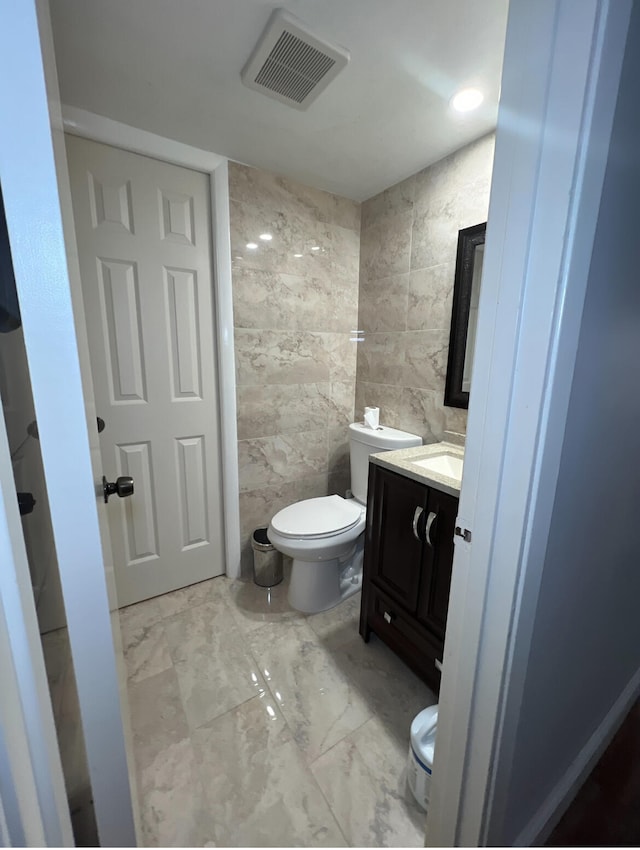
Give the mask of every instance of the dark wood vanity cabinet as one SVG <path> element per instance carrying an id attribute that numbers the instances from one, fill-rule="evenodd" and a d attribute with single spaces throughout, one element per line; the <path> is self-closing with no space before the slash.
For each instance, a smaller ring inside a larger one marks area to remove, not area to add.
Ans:
<path id="1" fill-rule="evenodd" d="M 454 547 L 453 539 L 458 506 L 458 498 L 370 462 L 369 471 L 368 498 L 360 633 L 366 642 L 372 630 L 383 640 L 434 689 L 439 689 L 440 673 L 438 663 L 442 659 Z"/>

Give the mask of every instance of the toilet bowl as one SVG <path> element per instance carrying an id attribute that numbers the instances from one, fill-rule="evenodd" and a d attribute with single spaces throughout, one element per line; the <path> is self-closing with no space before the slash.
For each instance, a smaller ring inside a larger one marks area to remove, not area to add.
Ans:
<path id="1" fill-rule="evenodd" d="M 366 507 L 355 499 L 345 499 L 337 494 L 298 502 L 284 509 L 274 516 L 268 528 L 269 539 L 276 549 L 294 559 L 289 590 L 289 602 L 293 608 L 310 614 L 330 608 L 357 592 L 361 586 L 363 541 L 366 518 Z"/>
<path id="2" fill-rule="evenodd" d="M 267 532 L 271 543 L 280 551 L 293 559 L 288 598 L 292 607 L 305 613 L 316 613 L 334 607 L 361 589 L 366 513 L 368 458 L 371 453 L 419 445 L 423 442 L 419 436 L 383 426 L 373 430 L 357 422 L 349 426 L 353 498 L 344 498 L 336 494 L 301 501 L 282 509 L 272 519 Z"/>

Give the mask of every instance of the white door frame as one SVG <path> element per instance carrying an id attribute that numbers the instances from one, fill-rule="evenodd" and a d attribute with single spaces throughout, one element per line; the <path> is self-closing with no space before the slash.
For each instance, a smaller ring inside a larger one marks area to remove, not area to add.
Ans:
<path id="1" fill-rule="evenodd" d="M 219 384 L 219 399 L 221 434 L 221 460 L 226 573 L 231 578 L 240 578 L 240 550 L 239 482 L 237 442 L 236 392 L 232 285 L 228 180 L 228 160 L 216 154 L 147 132 L 87 111 L 63 105 L 62 110 L 65 132 L 87 139 L 206 173 L 210 181 L 212 221 L 212 277 Z"/>
<path id="2" fill-rule="evenodd" d="M 58 182 L 54 137 L 61 122 L 48 9 L 33 1 L 16 4 L 10 0 L 0 0 L 0 112 L 6 132 L 0 133 L 0 176 L 17 288 L 61 583 L 63 592 L 97 824 L 101 842 L 105 846 L 133 846 L 136 840 L 121 710 L 119 683 L 98 513 L 98 494 L 94 481 L 86 411 L 70 287 L 70 273 L 78 261 L 71 249 L 68 256 L 61 207 L 65 187 Z M 27 729 L 28 711 L 52 711 L 40 678 L 38 690 L 23 708 Z M 25 675 L 39 675 L 37 658 L 15 656 L 18 668 L 25 667 Z M 30 612 L 17 609 L 11 635 L 17 637 Z M 41 799 L 41 816 L 45 823 L 54 817 Z M 62 803 L 69 812 L 66 799 L 58 803 L 58 819 L 63 823 Z M 32 734 L 29 743 L 32 753 L 41 742 Z M 55 781 L 54 770 L 48 771 L 47 782 Z M 10 508 L 4 504 L 4 515 L 10 515 Z M 0 527 L 0 539 L 7 540 Z"/>
<path id="3" fill-rule="evenodd" d="M 630 12 L 631 0 L 511 0 L 496 144 L 463 479 L 457 524 L 472 531 L 472 543 L 457 538 L 445 645 L 438 732 L 427 832 L 428 846 L 480 846 L 501 842 L 501 815 L 509 781 L 512 746 L 515 735 L 562 444 L 593 238 L 597 219 Z M 590 761 L 583 757 L 523 831 L 517 844 L 530 845 L 570 799 Z"/>

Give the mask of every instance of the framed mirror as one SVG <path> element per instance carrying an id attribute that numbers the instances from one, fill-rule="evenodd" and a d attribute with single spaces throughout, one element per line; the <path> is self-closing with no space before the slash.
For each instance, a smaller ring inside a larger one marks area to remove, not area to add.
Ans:
<path id="1" fill-rule="evenodd" d="M 483 264 L 486 222 L 459 230 L 454 285 L 452 315 L 445 389 L 444 404 L 451 407 L 468 408 L 469 394 L 471 387 L 478 307 Z"/>

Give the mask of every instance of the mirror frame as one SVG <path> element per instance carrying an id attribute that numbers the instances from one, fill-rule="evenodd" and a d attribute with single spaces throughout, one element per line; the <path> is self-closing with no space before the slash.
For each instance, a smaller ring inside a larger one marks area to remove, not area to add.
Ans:
<path id="1" fill-rule="evenodd" d="M 469 392 L 463 391 L 462 386 L 471 298 L 475 253 L 476 247 L 485 243 L 486 222 L 459 230 L 453 296 L 452 313 L 444 401 L 445 406 L 468 409 Z"/>

